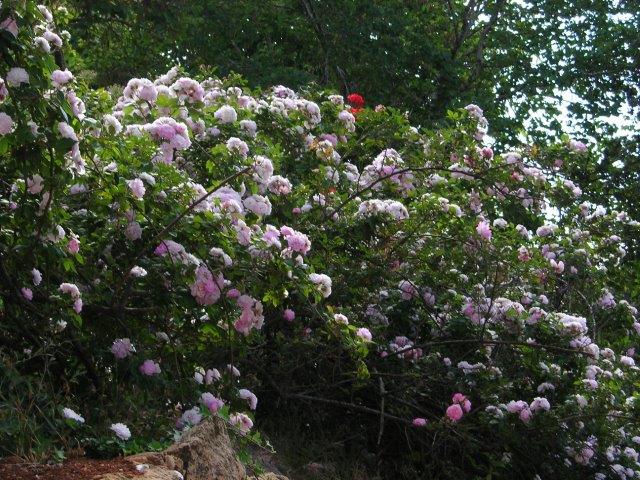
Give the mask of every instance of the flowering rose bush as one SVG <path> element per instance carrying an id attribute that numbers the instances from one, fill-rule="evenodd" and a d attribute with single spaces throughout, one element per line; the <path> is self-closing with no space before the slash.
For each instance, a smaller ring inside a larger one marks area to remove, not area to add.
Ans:
<path id="1" fill-rule="evenodd" d="M 267 419 L 278 403 L 290 413 L 313 409 L 333 417 L 324 427 L 358 429 L 366 446 L 388 467 L 398 462 L 442 479 L 492 475 L 512 479 L 514 472 L 541 478 L 629 478 L 639 475 L 636 345 L 640 329 L 634 305 L 618 295 L 610 274 L 626 251 L 617 231 L 638 226 L 625 214 L 580 202 L 580 191 L 562 172 L 562 160 L 579 161 L 586 147 L 570 143 L 496 154 L 483 143 L 489 125 L 478 106 L 450 113 L 447 126 L 433 132 L 411 127 L 402 113 L 390 108 L 363 109 L 362 96 L 348 101 L 358 110 L 356 119 L 341 96 L 319 91 L 297 93 L 281 85 L 257 94 L 240 87 L 232 80 L 186 78 L 176 67 L 157 79 L 131 79 L 118 97 L 84 88 L 61 63 L 65 32 L 56 33 L 53 14 L 29 1 L 2 8 L 2 103 L 0 107 L 0 250 L 2 350 L 3 368 L 39 380 L 49 388 L 53 415 L 73 425 L 72 437 L 110 435 L 119 447 L 132 451 L 131 442 L 187 429 L 210 415 L 221 415 L 240 436 L 253 435 L 255 415 Z"/>

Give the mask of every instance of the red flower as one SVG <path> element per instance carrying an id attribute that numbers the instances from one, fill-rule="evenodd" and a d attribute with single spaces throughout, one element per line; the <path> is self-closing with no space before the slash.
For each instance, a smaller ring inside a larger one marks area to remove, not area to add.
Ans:
<path id="1" fill-rule="evenodd" d="M 353 93 L 347 96 L 347 102 L 353 107 L 357 109 L 362 109 L 360 108 L 364 107 L 365 101 L 362 95 L 361 95 L 357 93 Z"/>
<path id="2" fill-rule="evenodd" d="M 356 115 L 362 111 L 363 111 L 363 108 L 352 108 L 354 107 L 350 108 L 350 112 L 355 115 Z"/>

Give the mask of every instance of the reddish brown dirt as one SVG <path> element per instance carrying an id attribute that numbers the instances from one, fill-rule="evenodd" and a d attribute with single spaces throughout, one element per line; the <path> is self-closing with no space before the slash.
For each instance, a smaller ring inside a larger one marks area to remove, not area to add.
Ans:
<path id="1" fill-rule="evenodd" d="M 0 480 L 91 480 L 97 475 L 109 473 L 121 473 L 132 477 L 140 475 L 132 463 L 121 458 L 106 460 L 100 460 L 81 458 L 68 460 L 61 464 L 51 465 L 28 463 L 16 458 L 0 459 Z"/>

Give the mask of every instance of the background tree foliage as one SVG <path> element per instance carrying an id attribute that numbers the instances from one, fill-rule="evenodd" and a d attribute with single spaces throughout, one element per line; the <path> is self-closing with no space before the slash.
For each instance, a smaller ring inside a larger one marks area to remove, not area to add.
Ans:
<path id="1" fill-rule="evenodd" d="M 436 1 L 398 0 L 372 1 L 306 0 L 227 1 L 215 0 L 109 0 L 97 3 L 90 0 L 68 0 L 73 16 L 70 29 L 83 66 L 96 72 L 95 83 L 101 86 L 122 83 L 134 76 L 153 76 L 180 62 L 189 72 L 203 65 L 216 68 L 222 76 L 234 71 L 243 75 L 253 87 L 283 83 L 296 88 L 312 81 L 347 92 L 360 91 L 370 101 L 409 109 L 413 122 L 428 125 L 443 120 L 447 110 L 474 102 L 483 106 L 499 142 L 513 141 L 532 111 L 544 112 L 528 130 L 535 135 L 558 135 L 557 104 L 559 92 L 569 90 L 582 99 L 569 105 L 569 112 L 586 136 L 601 131 L 610 134 L 612 126 L 597 121 L 598 117 L 616 114 L 623 103 L 638 106 L 640 13 L 637 2 L 602 0 L 544 0 L 529 2 L 498 0 L 440 0 Z"/>

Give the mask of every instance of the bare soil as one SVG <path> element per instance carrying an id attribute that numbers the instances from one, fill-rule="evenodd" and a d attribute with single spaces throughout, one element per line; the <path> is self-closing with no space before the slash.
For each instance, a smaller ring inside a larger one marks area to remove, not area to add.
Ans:
<path id="1" fill-rule="evenodd" d="M 137 472 L 134 465 L 130 462 L 121 458 L 106 460 L 100 460 L 85 458 L 77 458 L 68 460 L 60 464 L 49 464 L 27 463 L 15 457 L 0 459 L 0 480 L 91 480 L 97 475 L 109 473 L 120 473 L 130 476 L 142 475 Z"/>

